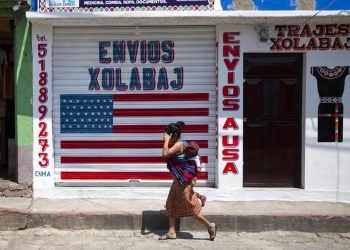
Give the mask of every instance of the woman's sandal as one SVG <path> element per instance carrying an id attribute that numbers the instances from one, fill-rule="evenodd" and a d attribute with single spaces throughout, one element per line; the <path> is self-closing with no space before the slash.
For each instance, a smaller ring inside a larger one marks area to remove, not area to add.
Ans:
<path id="1" fill-rule="evenodd" d="M 217 230 L 217 225 L 214 223 L 212 223 L 212 226 L 209 230 L 208 228 L 209 237 L 210 235 L 209 239 L 212 241 L 215 239 Z"/>
<path id="2" fill-rule="evenodd" d="M 167 233 L 163 235 L 158 238 L 158 240 L 163 240 L 176 239 L 176 234 L 173 234 Z"/>

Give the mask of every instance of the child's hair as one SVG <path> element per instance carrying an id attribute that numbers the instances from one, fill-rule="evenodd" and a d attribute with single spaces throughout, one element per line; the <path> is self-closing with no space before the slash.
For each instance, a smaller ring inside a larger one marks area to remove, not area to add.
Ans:
<path id="1" fill-rule="evenodd" d="M 171 123 L 165 126 L 164 130 L 168 135 L 173 134 L 171 135 L 177 138 L 180 138 L 182 129 L 185 125 L 186 124 L 182 121 L 179 121 L 175 123 Z"/>
<path id="2" fill-rule="evenodd" d="M 184 144 L 185 148 L 185 152 L 186 156 L 190 158 L 193 157 L 197 156 L 198 154 L 199 149 L 199 145 L 194 141 L 189 141 Z"/>

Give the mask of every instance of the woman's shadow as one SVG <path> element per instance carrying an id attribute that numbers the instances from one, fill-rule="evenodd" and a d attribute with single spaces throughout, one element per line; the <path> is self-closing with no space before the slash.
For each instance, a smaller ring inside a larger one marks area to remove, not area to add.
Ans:
<path id="1" fill-rule="evenodd" d="M 160 236 L 167 232 L 168 230 L 168 218 L 164 209 L 159 211 L 153 210 L 155 211 L 143 211 L 142 214 L 142 219 L 141 234 L 143 235 L 154 234 Z M 179 217 L 176 221 L 175 227 L 176 231 L 177 239 L 182 239 L 203 240 L 209 240 L 206 238 L 194 238 L 194 237 L 191 233 L 187 232 L 181 232 L 181 226 Z"/>

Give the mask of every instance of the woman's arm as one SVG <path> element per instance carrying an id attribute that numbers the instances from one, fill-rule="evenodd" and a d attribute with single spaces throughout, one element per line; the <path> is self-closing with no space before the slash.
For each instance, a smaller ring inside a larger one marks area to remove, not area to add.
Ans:
<path id="1" fill-rule="evenodd" d="M 164 133 L 163 136 L 164 144 L 163 142 L 163 147 L 162 156 L 165 158 L 169 158 L 172 154 L 176 154 L 182 152 L 182 143 L 180 142 L 176 142 L 170 149 L 169 146 L 169 142 L 171 137 L 171 133 L 169 136 L 167 133 Z"/>

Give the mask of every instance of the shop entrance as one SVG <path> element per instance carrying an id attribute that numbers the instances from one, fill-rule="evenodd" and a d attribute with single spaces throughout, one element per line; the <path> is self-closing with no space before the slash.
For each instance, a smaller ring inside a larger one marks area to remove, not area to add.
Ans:
<path id="1" fill-rule="evenodd" d="M 244 55 L 244 127 L 243 148 L 244 152 L 243 183 L 245 187 L 300 187 L 301 165 L 301 122 L 302 100 L 302 65 L 303 61 L 302 54 L 264 54 L 248 53 Z"/>
<path id="2" fill-rule="evenodd" d="M 15 179 L 14 167 L 10 165 L 15 163 L 14 153 L 15 151 L 15 115 L 14 102 L 14 25 L 13 21 L 0 19 L 0 179 Z"/>

